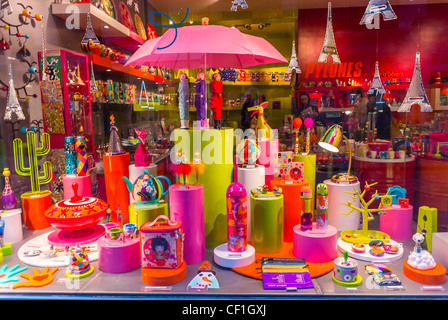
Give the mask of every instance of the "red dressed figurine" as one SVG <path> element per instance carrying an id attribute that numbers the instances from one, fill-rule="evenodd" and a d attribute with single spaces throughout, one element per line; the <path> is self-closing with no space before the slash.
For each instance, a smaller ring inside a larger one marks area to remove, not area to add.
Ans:
<path id="1" fill-rule="evenodd" d="M 223 98 L 222 94 L 223 90 L 223 84 L 221 80 L 221 76 L 218 72 L 213 75 L 213 79 L 210 83 L 211 94 L 210 103 L 210 107 L 213 111 L 214 127 L 216 129 L 221 129 L 221 115 L 223 102 Z"/>

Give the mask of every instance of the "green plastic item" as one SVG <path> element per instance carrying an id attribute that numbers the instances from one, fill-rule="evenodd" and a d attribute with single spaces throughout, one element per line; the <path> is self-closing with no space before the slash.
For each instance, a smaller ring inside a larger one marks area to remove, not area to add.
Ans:
<path id="1" fill-rule="evenodd" d="M 8 255 L 12 255 L 12 250 L 11 243 L 5 243 L 3 247 L 1 247 L 2 257 Z"/>
<path id="2" fill-rule="evenodd" d="M 41 139 L 41 147 L 37 147 L 36 133 L 32 131 L 27 131 L 27 141 L 28 161 L 29 165 L 27 168 L 24 163 L 24 150 L 21 139 L 17 138 L 13 140 L 14 160 L 16 173 L 22 176 L 30 176 L 31 180 L 31 191 L 24 194 L 33 193 L 41 193 L 41 185 L 50 183 L 53 173 L 52 163 L 46 160 L 43 164 L 43 176 L 39 176 L 39 171 L 38 158 L 48 154 L 50 150 L 50 135 L 47 133 L 43 133 Z"/>
<path id="3" fill-rule="evenodd" d="M 437 232 L 437 208 L 431 208 L 427 206 L 419 207 L 417 226 L 417 232 L 422 234 L 425 236 L 425 240 L 428 252 L 432 252 L 432 237 L 433 233 Z M 423 233 L 423 229 L 425 232 Z"/>

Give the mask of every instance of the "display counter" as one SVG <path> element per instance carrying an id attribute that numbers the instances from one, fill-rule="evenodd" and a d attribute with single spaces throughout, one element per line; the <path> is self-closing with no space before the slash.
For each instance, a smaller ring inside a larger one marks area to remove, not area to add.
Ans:
<path id="1" fill-rule="evenodd" d="M 363 279 L 363 283 L 359 287 L 351 288 L 341 286 L 332 281 L 332 272 L 312 279 L 314 287 L 305 289 L 293 290 L 264 290 L 262 281 L 254 278 L 244 276 L 230 269 L 225 268 L 213 263 L 213 248 L 207 248 L 205 258 L 212 263 L 213 270 L 219 283 L 219 289 L 212 289 L 189 291 L 188 284 L 194 278 L 201 263 L 187 265 L 187 275 L 183 280 L 173 285 L 157 287 L 148 286 L 142 280 L 140 268 L 120 274 L 106 273 L 100 270 L 97 260 L 91 259 L 90 263 L 94 268 L 93 274 L 87 278 L 75 280 L 66 279 L 65 267 L 60 267 L 54 274 L 54 281 L 48 285 L 41 287 L 24 287 L 15 289 L 11 288 L 12 284 L 1 284 L 0 299 L 18 299 L 22 298 L 55 299 L 162 299 L 188 300 L 193 299 L 234 299 L 238 298 L 257 299 L 325 299 L 339 298 L 362 299 L 370 298 L 383 299 L 405 298 L 410 299 L 418 299 L 427 298 L 432 299 L 447 298 L 448 282 L 438 286 L 426 286 L 408 279 L 403 273 L 403 263 L 415 246 L 411 239 L 398 241 L 403 244 L 404 250 L 403 257 L 387 264 L 402 282 L 401 286 L 394 289 L 379 286 L 374 283 L 372 277 L 365 272 L 365 266 L 372 262 L 358 260 L 359 272 Z M 49 229 L 34 231 L 24 230 L 24 240 L 12 245 L 13 254 L 5 256 L 2 265 L 6 265 L 10 268 L 17 264 L 21 267 L 25 266 L 18 257 L 17 252 L 28 240 L 53 230 Z M 32 274 L 33 270 L 31 265 L 23 272 Z M 18 276 L 22 282 L 26 280 Z M 37 268 L 41 273 L 43 268 Z"/>

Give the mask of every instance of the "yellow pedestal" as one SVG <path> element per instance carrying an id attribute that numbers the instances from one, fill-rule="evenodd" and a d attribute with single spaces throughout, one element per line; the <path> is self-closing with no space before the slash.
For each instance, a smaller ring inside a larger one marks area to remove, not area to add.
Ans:
<path id="1" fill-rule="evenodd" d="M 308 181 L 310 188 L 314 191 L 312 192 L 313 198 L 313 204 L 315 200 L 316 184 L 316 154 L 306 154 L 308 155 L 296 154 L 298 155 L 294 155 L 294 161 L 297 162 L 303 162 L 304 164 L 304 178 Z"/>
<path id="2" fill-rule="evenodd" d="M 168 205 L 165 201 L 161 203 L 152 205 L 140 205 L 133 203 L 129 205 L 129 222 L 132 223 L 138 224 L 138 228 L 146 222 L 151 222 L 155 220 L 158 216 L 163 215 L 168 216 Z"/>

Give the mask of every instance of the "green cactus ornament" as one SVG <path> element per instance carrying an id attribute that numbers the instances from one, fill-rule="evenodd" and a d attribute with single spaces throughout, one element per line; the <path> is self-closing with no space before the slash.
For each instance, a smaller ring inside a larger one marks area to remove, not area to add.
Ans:
<path id="1" fill-rule="evenodd" d="M 40 157 L 48 154 L 50 150 L 50 137 L 48 133 L 42 134 L 41 141 L 41 147 L 37 147 L 36 142 L 36 134 L 32 131 L 27 131 L 28 167 L 25 166 L 24 161 L 24 150 L 22 146 L 22 140 L 18 138 L 14 139 L 13 144 L 15 168 L 18 175 L 25 176 L 30 176 L 31 180 L 31 192 L 27 193 L 41 193 L 41 185 L 49 183 L 52 180 L 53 170 L 51 162 L 47 161 L 43 162 L 43 176 L 39 175 L 38 157 Z"/>

